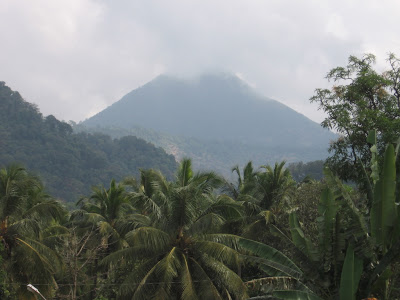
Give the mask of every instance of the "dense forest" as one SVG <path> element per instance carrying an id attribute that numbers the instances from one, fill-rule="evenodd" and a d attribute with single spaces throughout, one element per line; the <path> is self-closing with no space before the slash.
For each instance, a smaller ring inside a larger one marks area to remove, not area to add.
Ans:
<path id="1" fill-rule="evenodd" d="M 233 180 L 231 168 L 235 164 L 244 165 L 250 160 L 256 165 L 269 164 L 283 160 L 287 161 L 291 166 L 292 175 L 294 175 L 295 179 L 301 181 L 305 176 L 309 175 L 316 179 L 322 179 L 323 162 L 320 157 L 326 158 L 328 145 L 325 146 L 325 151 L 320 151 L 320 149 L 312 150 L 308 148 L 298 147 L 293 143 L 290 148 L 280 144 L 271 143 L 269 147 L 247 144 L 239 141 L 207 140 L 190 137 L 173 135 L 141 127 L 135 127 L 128 129 L 112 126 L 104 126 L 88 127 L 81 123 L 72 125 L 74 132 L 101 133 L 108 135 L 114 138 L 119 138 L 131 135 L 141 138 L 155 145 L 164 149 L 167 153 L 175 155 L 177 162 L 186 157 L 192 158 L 193 166 L 199 170 L 208 170 L 212 169 L 225 177 Z"/>
<path id="2" fill-rule="evenodd" d="M 381 74 L 373 69 L 374 57 L 368 54 L 360 58 L 350 56 L 348 66 L 333 69 L 327 75 L 337 83 L 332 89 L 317 89 L 313 98 L 328 113 L 323 125 L 341 133 L 341 137 L 330 145 L 331 155 L 324 167 L 324 178 L 320 180 L 308 178 L 297 183 L 283 161 L 271 165 L 255 166 L 250 161 L 242 168 L 237 166 L 232 169 L 237 181 L 233 183 L 210 171 L 195 172 L 190 159 L 182 159 L 173 176 L 153 168 L 141 168 L 137 177 L 132 174 L 119 179 L 109 178 L 108 183 L 96 186 L 76 203 L 76 208 L 70 211 L 48 194 L 42 182 L 23 167 L 13 164 L 6 165 L 0 169 L 0 256 L 0 291 L 1 299 L 34 299 L 42 295 L 47 299 L 315 299 L 400 299 L 400 158 L 400 60 L 390 53 L 388 60 L 390 69 Z M 311 170 L 321 162 L 306 166 Z M 291 169 L 302 168 L 304 164 L 297 164 Z"/>
<path id="3" fill-rule="evenodd" d="M 92 185 L 105 184 L 112 178 L 119 180 L 126 176 L 137 176 L 139 168 L 158 168 L 170 179 L 176 169 L 177 164 L 173 156 L 145 141 L 132 136 L 123 137 L 119 139 L 113 139 L 106 135 L 98 133 L 90 134 L 84 133 L 74 134 L 72 128 L 69 124 L 60 121 L 51 115 L 43 117 L 36 106 L 23 100 L 19 93 L 11 90 L 4 82 L 0 82 L 0 165 L 5 165 L 16 162 L 21 163 L 32 171 L 41 176 L 48 190 L 53 196 L 73 203 L 81 196 L 89 192 Z"/>

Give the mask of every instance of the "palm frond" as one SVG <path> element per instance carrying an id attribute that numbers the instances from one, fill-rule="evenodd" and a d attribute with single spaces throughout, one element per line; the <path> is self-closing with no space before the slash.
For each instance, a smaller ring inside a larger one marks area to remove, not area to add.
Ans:
<path id="1" fill-rule="evenodd" d="M 12 222 L 8 226 L 8 235 L 22 236 L 39 237 L 40 231 L 41 231 L 41 227 L 37 220 L 31 219 L 20 219 L 20 220 Z"/>
<path id="2" fill-rule="evenodd" d="M 219 214 L 210 212 L 210 213 L 205 214 L 200 216 L 197 220 L 195 220 L 193 224 L 192 223 L 187 231 L 187 232 L 192 235 L 208 233 L 211 232 L 215 232 L 216 229 L 221 227 L 225 222 L 226 220 L 220 215 Z"/>
<path id="3" fill-rule="evenodd" d="M 140 227 L 148 227 L 150 226 L 152 221 L 150 217 L 140 214 L 135 214 L 130 214 L 124 217 L 125 218 L 117 219 L 115 222 L 115 227 L 120 234 L 123 236 L 127 233 L 136 229 Z"/>
<path id="4" fill-rule="evenodd" d="M 132 193 L 130 196 L 132 200 L 132 204 L 145 214 L 153 214 L 156 218 L 160 218 L 162 213 L 160 205 L 152 198 L 147 196 L 147 195 L 140 193 Z"/>
<path id="5" fill-rule="evenodd" d="M 150 294 L 152 299 L 171 299 L 171 286 L 173 279 L 178 276 L 178 271 L 180 267 L 179 255 L 177 255 L 177 250 L 174 246 L 167 255 L 153 266 L 150 270 L 142 279 L 138 285 L 132 298 L 133 299 L 149 299 Z M 152 289 L 149 289 L 149 283 L 157 283 Z M 152 281 L 152 277 L 156 281 L 154 282 Z"/>
<path id="6" fill-rule="evenodd" d="M 62 207 L 60 203 L 54 200 L 43 202 L 35 205 L 26 211 L 24 212 L 23 217 L 26 218 L 35 218 L 43 220 L 45 218 L 48 220 L 54 219 L 55 220 L 60 220 L 65 214 L 66 213 L 64 208 Z"/>
<path id="7" fill-rule="evenodd" d="M 218 285 L 222 286 L 229 291 L 230 294 L 234 295 L 234 298 L 239 299 L 247 299 L 248 297 L 247 293 L 247 289 L 245 285 L 241 279 L 239 275 L 238 275 L 223 263 L 204 253 L 200 257 L 201 262 L 208 270 L 212 275 L 213 273 L 214 280 Z"/>
<path id="8" fill-rule="evenodd" d="M 190 270 L 188 261 L 185 255 L 183 253 L 182 256 L 182 262 L 183 266 L 182 267 L 181 278 L 180 278 L 182 290 L 181 293 L 181 299 L 184 300 L 194 300 L 198 299 L 197 294 L 195 288 L 195 284 L 193 281 L 192 275 Z"/>
<path id="9" fill-rule="evenodd" d="M 62 264 L 60 258 L 51 249 L 36 241 L 29 239 L 24 239 L 16 238 L 17 245 L 13 251 L 12 256 L 13 263 L 7 271 L 7 273 L 11 281 L 22 282 L 28 281 L 37 286 L 41 286 L 41 291 L 45 296 L 50 297 L 51 291 L 57 288 L 57 284 L 54 278 L 54 274 L 62 272 Z M 22 288 L 26 289 L 26 285 Z"/>
<path id="10" fill-rule="evenodd" d="M 178 185 L 182 187 L 188 185 L 189 181 L 193 178 L 193 174 L 191 160 L 186 158 L 180 162 L 180 164 L 177 173 L 176 178 L 177 176 L 177 180 Z"/>
<path id="11" fill-rule="evenodd" d="M 161 230 L 156 228 L 150 227 L 140 227 L 135 230 L 130 232 L 126 235 L 126 239 L 129 244 L 134 246 L 139 245 L 146 248 L 150 249 L 154 251 L 158 251 L 162 252 L 170 246 L 171 242 L 171 238 L 168 234 Z"/>
<path id="12" fill-rule="evenodd" d="M 100 266 L 110 266 L 115 265 L 117 266 L 124 263 L 129 262 L 134 263 L 143 259 L 149 260 L 154 258 L 165 253 L 165 252 L 154 251 L 153 249 L 150 249 L 142 245 L 134 246 L 115 251 L 103 258 L 100 262 Z"/>
<path id="13" fill-rule="evenodd" d="M 295 278 L 300 278 L 303 274 L 299 267 L 291 260 L 282 253 L 276 249 L 261 243 L 246 239 L 242 238 L 239 241 L 239 246 L 243 249 L 248 251 L 254 255 L 257 255 L 259 258 L 251 256 L 247 256 L 245 257 L 248 261 L 252 261 L 258 264 L 258 267 L 267 272 L 268 275 L 273 276 L 291 276 Z"/>
<path id="14" fill-rule="evenodd" d="M 154 272 L 159 280 L 159 285 L 155 294 L 154 299 L 159 299 L 161 300 L 166 299 L 175 298 L 172 292 L 172 284 L 174 284 L 174 279 L 178 278 L 178 276 L 181 270 L 182 264 L 180 260 L 182 256 L 179 250 L 174 246 L 169 253 L 162 259 L 162 263 L 159 266 Z M 179 286 L 182 283 L 178 282 Z"/>
<path id="15" fill-rule="evenodd" d="M 237 250 L 240 248 L 239 243 L 241 237 L 238 236 L 233 234 L 221 233 L 215 233 L 211 234 L 207 234 L 199 235 L 202 241 L 211 241 L 225 245 L 235 250 Z"/>
<path id="16" fill-rule="evenodd" d="M 190 258 L 189 262 L 192 267 L 192 273 L 193 277 L 196 282 L 197 289 L 197 294 L 199 299 L 216 299 L 221 300 L 223 299 L 220 293 L 215 285 L 213 280 L 209 276 L 200 263 L 195 260 L 194 258 Z"/>
<path id="17" fill-rule="evenodd" d="M 238 261 L 239 253 L 233 249 L 227 246 L 217 242 L 207 241 L 196 241 L 193 248 L 196 253 L 201 253 L 206 254 L 216 260 L 220 261 L 229 266 L 238 268 Z"/>
<path id="18" fill-rule="evenodd" d="M 230 197 L 226 195 L 219 195 L 219 196 L 215 198 L 208 208 L 204 210 L 204 213 L 213 212 L 217 213 L 219 215 L 227 220 L 237 219 L 242 217 L 243 215 L 243 208 L 242 203 L 234 200 Z"/>

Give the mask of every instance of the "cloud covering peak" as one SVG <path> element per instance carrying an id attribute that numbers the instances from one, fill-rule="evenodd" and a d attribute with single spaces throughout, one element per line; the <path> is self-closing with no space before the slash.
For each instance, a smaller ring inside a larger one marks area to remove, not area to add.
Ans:
<path id="1" fill-rule="evenodd" d="M 264 95 L 279 100 L 316 121 L 321 121 L 323 115 L 307 101 L 312 95 L 315 88 L 327 86 L 324 76 L 333 67 L 346 64 L 349 55 L 361 55 L 366 52 L 372 52 L 378 56 L 378 67 L 384 63 L 388 51 L 399 52 L 400 46 L 398 14 L 400 2 L 383 0 L 379 1 L 321 1 L 309 0 L 293 1 L 229 0 L 209 1 L 152 0 L 146 1 L 68 0 L 51 1 L 5 0 L 0 7 L 0 39 L 2 43 L 0 50 L 0 79 L 22 94 L 28 101 L 37 103 L 45 115 L 52 114 L 61 119 L 78 121 L 90 116 L 111 104 L 129 91 L 144 84 L 160 74 L 168 72 L 183 77 L 209 71 L 219 70 L 238 74 Z"/>

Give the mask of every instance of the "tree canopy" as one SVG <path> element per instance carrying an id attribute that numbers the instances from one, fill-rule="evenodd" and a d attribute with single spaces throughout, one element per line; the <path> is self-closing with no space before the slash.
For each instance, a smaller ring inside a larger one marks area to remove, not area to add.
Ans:
<path id="1" fill-rule="evenodd" d="M 386 144 L 396 142 L 400 135 L 400 60 L 393 54 L 389 54 L 387 60 L 389 67 L 385 70 L 380 72 L 374 69 L 376 58 L 371 54 L 367 54 L 362 57 L 350 56 L 347 66 L 334 68 L 328 72 L 326 78 L 334 84 L 331 89 L 316 89 L 315 95 L 311 98 L 311 102 L 316 102 L 327 115 L 326 119 L 322 122 L 322 126 L 338 132 L 342 137 L 331 143 L 329 151 L 332 155 L 328 158 L 327 163 L 332 170 L 344 180 L 356 180 L 360 175 L 360 169 L 356 159 L 360 159 L 363 164 L 368 166 L 371 158 L 370 147 L 366 142 L 369 131 L 375 129 L 377 133 L 377 144 L 378 152 L 383 154 Z"/>

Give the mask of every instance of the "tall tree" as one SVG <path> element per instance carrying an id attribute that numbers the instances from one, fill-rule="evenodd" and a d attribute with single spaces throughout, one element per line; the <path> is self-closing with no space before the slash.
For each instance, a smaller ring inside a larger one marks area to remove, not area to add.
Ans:
<path id="1" fill-rule="evenodd" d="M 375 55 L 367 54 L 360 58 L 350 55 L 347 66 L 334 68 L 326 76 L 327 80 L 335 82 L 331 89 L 317 89 L 310 101 L 318 103 L 320 108 L 328 115 L 321 126 L 337 131 L 342 137 L 331 143 L 329 150 L 332 155 L 326 160 L 330 168 L 344 180 L 357 180 L 362 172 L 356 159 L 359 158 L 367 167 L 371 157 L 369 146 L 365 143 L 369 130 L 376 129 L 378 134 L 377 148 L 379 153 L 383 154 L 386 144 L 396 142 L 400 134 L 400 60 L 393 54 L 389 54 L 388 58 L 389 68 L 381 73 L 373 69 L 375 61 Z"/>
<path id="2" fill-rule="evenodd" d="M 262 195 L 261 203 L 260 204 L 264 209 L 268 209 L 274 204 L 284 199 L 288 194 L 291 188 L 295 186 L 295 181 L 293 180 L 289 170 L 284 167 L 285 163 L 283 160 L 281 163 L 275 163 L 274 168 L 270 166 L 262 166 L 261 168 L 265 169 L 265 172 L 261 172 L 259 175 L 259 185 Z"/>
<path id="3" fill-rule="evenodd" d="M 41 238 L 41 232 L 54 220 L 60 219 L 63 215 L 64 211 L 60 204 L 46 197 L 39 197 L 44 195 L 43 190 L 43 186 L 39 180 L 26 172 L 25 168 L 15 165 L 11 165 L 7 167 L 0 169 L 0 241 L 4 245 L 3 258 L 3 267 L 7 274 L 7 281 L 19 296 L 28 295 L 25 284 L 29 282 L 40 287 L 43 294 L 49 296 L 57 286 L 54 277 L 55 274 L 61 270 L 61 261 L 55 252 L 49 247 L 42 243 Z"/>
<path id="4" fill-rule="evenodd" d="M 245 286 L 237 272 L 240 263 L 239 254 L 236 248 L 238 237 L 222 233 L 218 230 L 227 218 L 240 216 L 241 208 L 235 201 L 228 197 L 218 197 L 214 195 L 214 189 L 220 185 L 222 181 L 219 177 L 212 173 L 193 173 L 190 160 L 185 159 L 181 163 L 174 182 L 169 183 L 167 188 L 163 193 L 166 201 L 160 205 L 161 215 L 150 214 L 152 221 L 151 226 L 142 226 L 128 233 L 126 237 L 130 246 L 126 249 L 115 252 L 104 259 L 103 263 L 115 264 L 122 261 L 126 263 L 132 262 L 134 266 L 121 287 L 121 299 L 219 299 L 228 298 L 245 299 L 247 295 Z"/>

